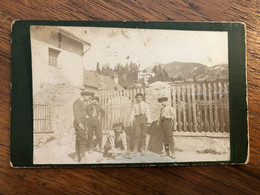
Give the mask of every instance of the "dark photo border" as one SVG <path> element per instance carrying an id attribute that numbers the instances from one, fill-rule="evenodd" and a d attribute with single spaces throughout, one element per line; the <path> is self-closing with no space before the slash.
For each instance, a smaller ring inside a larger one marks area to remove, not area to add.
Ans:
<path id="1" fill-rule="evenodd" d="M 123 166 L 143 166 L 156 165 L 160 166 L 173 165 L 189 165 L 230 164 L 243 164 L 248 162 L 249 152 L 247 105 L 246 68 L 246 60 L 245 25 L 241 23 L 211 22 L 140 22 L 129 21 L 127 22 L 117 21 L 43 21 L 29 20 L 25 21 L 19 20 L 13 22 L 11 35 L 12 39 L 11 49 L 12 55 L 11 70 L 11 119 L 10 150 L 11 166 L 16 167 L 100 167 Z M 125 28 L 156 29 L 204 31 L 224 31 L 228 32 L 228 50 L 229 72 L 229 89 L 230 123 L 230 161 L 198 162 L 154 163 L 134 163 L 112 164 L 57 164 L 33 165 L 33 109 L 32 86 L 32 78 L 30 32 L 30 25 L 66 26 L 83 27 L 102 27 Z"/>

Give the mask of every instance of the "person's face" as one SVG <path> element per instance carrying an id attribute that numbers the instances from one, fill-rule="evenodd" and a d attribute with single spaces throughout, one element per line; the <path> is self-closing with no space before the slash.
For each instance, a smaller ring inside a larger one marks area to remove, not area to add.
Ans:
<path id="1" fill-rule="evenodd" d="M 136 100 L 138 104 L 139 103 L 142 101 L 142 96 L 137 96 Z"/>
<path id="2" fill-rule="evenodd" d="M 122 130 L 121 126 L 119 125 L 115 127 L 115 130 L 118 132 Z"/>
<path id="3" fill-rule="evenodd" d="M 83 95 L 83 100 L 86 101 L 88 100 L 88 96 L 87 95 Z"/>
<path id="4" fill-rule="evenodd" d="M 161 106 L 165 107 L 167 105 L 167 101 L 163 101 L 159 104 L 161 104 Z"/>
<path id="5" fill-rule="evenodd" d="M 97 103 L 98 103 L 96 99 L 93 99 L 92 102 L 95 106 Z"/>

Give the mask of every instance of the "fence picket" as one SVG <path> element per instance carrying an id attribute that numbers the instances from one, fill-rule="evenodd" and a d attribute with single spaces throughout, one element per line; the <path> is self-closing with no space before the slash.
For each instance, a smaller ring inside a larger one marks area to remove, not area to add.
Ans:
<path id="1" fill-rule="evenodd" d="M 215 126 L 214 130 L 217 132 L 219 132 L 219 124 L 218 109 L 218 98 L 217 93 L 218 89 L 216 83 L 213 84 L 214 96 L 214 117 L 215 121 L 214 128 Z"/>
<path id="2" fill-rule="evenodd" d="M 191 94 L 192 98 L 191 99 L 192 109 L 193 123 L 193 127 L 192 131 L 195 132 L 196 132 L 198 127 L 197 126 L 197 112 L 196 107 L 195 92 L 195 88 L 193 83 L 191 86 Z"/>
<path id="3" fill-rule="evenodd" d="M 224 88 L 225 94 L 224 98 L 225 102 L 225 109 L 224 107 L 225 113 L 225 131 L 228 132 L 229 132 L 230 128 L 229 127 L 229 98 L 228 93 L 229 95 L 228 91 L 228 87 L 227 83 L 224 83 Z"/>
<path id="4" fill-rule="evenodd" d="M 224 117 L 223 104 L 223 88 L 221 83 L 219 81 L 219 99 L 220 115 L 220 131 L 223 132 L 224 130 L 224 124 L 223 126 L 224 121 Z"/>
<path id="5" fill-rule="evenodd" d="M 203 107 L 204 113 L 204 131 L 206 132 L 208 131 L 208 127 L 207 112 L 207 94 L 206 85 L 204 82 L 202 86 L 203 92 L 203 101 L 204 109 Z"/>
<path id="6" fill-rule="evenodd" d="M 185 87 L 183 84 L 181 89 L 182 91 L 181 96 L 182 94 L 182 108 L 183 114 L 182 112 L 183 116 L 183 130 L 185 133 L 187 129 L 186 128 L 186 107 L 185 92 L 186 92 Z"/>
<path id="7" fill-rule="evenodd" d="M 182 109 L 181 104 L 181 91 L 180 86 L 177 86 L 177 117 L 178 129 L 176 130 L 181 131 L 182 131 L 182 127 L 181 112 L 182 112 L 181 107 Z"/>
<path id="8" fill-rule="evenodd" d="M 192 131 L 192 118 L 191 111 L 192 113 L 191 106 L 191 96 L 190 85 L 187 85 L 186 88 L 187 94 L 186 92 L 187 102 L 187 110 L 188 114 L 187 115 L 188 127 L 188 131 Z"/>
<path id="9" fill-rule="evenodd" d="M 210 83 L 208 83 L 208 93 L 209 99 L 208 104 L 209 102 L 209 128 L 210 132 L 213 132 L 214 129 L 213 118 L 212 102 L 212 88 Z"/>
<path id="10" fill-rule="evenodd" d="M 172 106 L 174 109 L 175 115 L 177 118 L 176 109 L 177 111 L 176 104 L 176 89 L 177 88 L 173 87 L 172 92 Z M 176 131 L 177 127 L 177 122 L 176 117 L 173 122 L 174 126 L 174 131 Z"/>

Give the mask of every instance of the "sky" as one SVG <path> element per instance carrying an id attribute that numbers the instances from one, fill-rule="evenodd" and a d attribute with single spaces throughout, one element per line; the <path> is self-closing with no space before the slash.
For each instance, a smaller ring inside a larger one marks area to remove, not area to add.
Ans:
<path id="1" fill-rule="evenodd" d="M 84 56 L 83 61 L 85 68 L 91 70 L 96 69 L 96 64 L 99 62 L 101 66 L 107 63 L 112 67 L 119 63 L 123 64 L 133 62 L 141 65 L 143 69 L 162 63 L 162 64 L 176 61 L 181 62 L 194 62 L 203 64 L 207 66 L 211 66 L 228 63 L 228 36 L 227 32 L 214 31 L 193 31 L 171 30 L 132 29 L 120 28 L 88 27 L 62 27 L 80 37 L 91 44 L 92 46 L 86 53 Z"/>

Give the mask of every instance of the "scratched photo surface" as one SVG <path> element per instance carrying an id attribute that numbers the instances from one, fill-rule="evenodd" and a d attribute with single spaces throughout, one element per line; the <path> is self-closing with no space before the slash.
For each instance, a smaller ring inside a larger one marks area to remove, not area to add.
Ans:
<path id="1" fill-rule="evenodd" d="M 30 32 L 31 40 L 33 87 L 33 127 L 34 135 L 33 164 L 93 164 L 158 163 L 230 161 L 229 94 L 228 61 L 228 34 L 224 31 L 196 31 L 145 29 L 90 27 L 40 26 L 31 26 Z"/>

